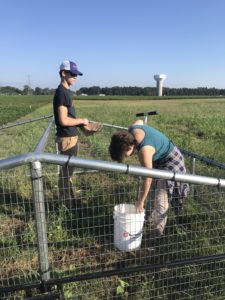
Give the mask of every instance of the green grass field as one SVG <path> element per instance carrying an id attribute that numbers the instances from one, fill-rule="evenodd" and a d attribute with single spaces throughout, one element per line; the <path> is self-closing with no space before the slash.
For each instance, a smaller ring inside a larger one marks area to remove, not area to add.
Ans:
<path id="1" fill-rule="evenodd" d="M 78 116 L 85 117 L 96 121 L 128 127 L 136 118 L 136 113 L 155 110 L 158 112 L 158 116 L 150 116 L 147 123 L 156 127 L 161 130 L 168 136 L 180 147 L 189 150 L 218 161 L 224 161 L 225 143 L 225 120 L 224 116 L 225 106 L 225 98 L 208 98 L 204 99 L 200 98 L 194 99 L 189 98 L 181 99 L 162 99 L 158 100 L 152 99 L 142 100 L 142 97 L 130 100 L 126 97 L 112 100 L 112 96 L 109 101 L 107 98 L 94 100 L 85 97 L 84 101 L 77 98 L 74 102 Z M 0 125 L 12 122 L 16 122 L 22 120 L 30 119 L 44 115 L 52 114 L 52 96 L 0 96 Z M 20 144 L 28 144 L 21 139 L 22 132 L 26 132 L 23 136 L 29 136 L 29 147 L 33 147 L 37 140 L 35 133 L 35 128 L 42 126 L 42 123 L 46 124 L 46 122 L 36 124 L 24 125 L 23 130 L 18 128 L 20 143 L 17 140 L 17 136 L 15 136 L 14 145 L 10 145 L 11 154 L 25 152 L 25 148 L 21 149 Z M 7 131 L 1 131 L 0 140 L 1 144 L 7 146 L 7 138 L 3 133 Z M 9 131 L 13 135 L 17 129 Z"/>
<path id="2" fill-rule="evenodd" d="M 198 256 L 224 253 L 224 202 L 221 195 L 215 190 L 202 188 L 197 196 L 189 198 L 182 217 L 177 221 L 173 212 L 169 213 L 168 234 L 160 241 L 155 242 L 156 254 L 146 257 L 145 248 L 138 257 L 121 253 L 116 256 L 107 243 L 107 237 L 111 236 L 112 210 L 116 196 L 115 191 L 120 195 L 120 201 L 132 202 L 136 194 L 136 178 L 127 178 L 128 176 L 117 174 L 84 174 L 73 179 L 78 190 L 86 189 L 77 196 L 85 207 L 82 219 L 77 222 L 72 213 L 51 199 L 57 199 L 57 176 L 49 171 L 56 169 L 45 166 L 45 195 L 47 203 L 47 215 L 49 246 L 49 258 L 52 263 L 52 273 L 55 278 L 70 275 L 79 275 L 81 265 L 88 272 L 92 272 L 93 265 L 98 272 L 98 267 L 113 268 L 127 259 L 129 266 L 148 263 L 152 264 L 167 261 Z M 151 99 L 133 98 L 93 99 L 89 97 L 84 100 L 80 98 L 73 100 L 78 116 L 105 123 L 128 127 L 136 118 L 136 113 L 156 110 L 158 115 L 148 117 L 148 124 L 160 129 L 180 147 L 224 163 L 225 141 L 225 98 L 190 99 Z M 208 295 L 208 299 L 222 299 L 219 290 L 223 291 L 224 273 L 221 264 L 219 269 L 214 265 L 209 273 L 207 267 L 194 265 L 175 269 L 164 269 L 157 272 L 138 274 L 131 276 L 116 276 L 109 280 L 93 280 L 92 294 L 89 294 L 88 284 L 72 283 L 66 286 L 65 291 L 66 300 L 76 292 L 83 299 L 97 300 L 101 292 L 108 299 L 129 299 L 129 295 L 137 295 L 132 299 L 140 299 L 151 295 L 151 299 L 164 299 L 164 292 L 173 294 L 170 299 L 193 299 L 202 292 Z M 25 283 L 38 278 L 35 225 L 33 217 L 32 194 L 28 167 L 13 171 L 2 172 L 0 183 L 0 217 L 1 221 L 0 248 L 0 265 L 4 270 L 2 278 L 18 275 Z M 10 97 L 0 96 L 0 125 L 52 114 L 52 97 L 25 96 Z M 32 151 L 50 120 L 44 120 L 12 128 L 0 130 L 0 157 L 4 158 L 14 155 Z M 92 157 L 99 148 L 104 150 L 96 158 L 109 160 L 107 153 L 108 140 L 103 133 L 89 138 L 81 137 L 83 149 L 82 156 Z M 54 131 L 51 142 L 47 149 L 54 152 Z M 183 283 L 176 287 L 176 278 L 181 278 Z M 103 244 L 95 238 L 99 236 L 106 239 Z M 213 285 L 218 287 L 218 298 L 216 298 Z M 192 286 L 198 281 L 198 291 Z M 20 298 L 19 293 L 16 299 L 24 299 L 22 292 Z"/>
<path id="3" fill-rule="evenodd" d="M 16 121 L 21 117 L 28 115 L 33 112 L 40 107 L 47 104 L 47 103 L 51 103 L 51 97 L 47 96 L 20 96 L 0 95 L 0 125 L 1 125 Z"/>
<path id="4" fill-rule="evenodd" d="M 110 101 L 77 101 L 77 110 L 82 116 L 86 115 L 90 119 L 123 126 L 129 126 L 136 118 L 136 113 L 156 110 L 159 116 L 150 116 L 148 119 L 148 124 L 156 127 L 164 132 L 168 136 L 180 147 L 214 159 L 224 161 L 225 139 L 225 120 L 224 116 L 225 106 L 225 99 L 217 99 L 210 99 L 158 100 L 150 100 L 122 101 L 118 100 Z"/>

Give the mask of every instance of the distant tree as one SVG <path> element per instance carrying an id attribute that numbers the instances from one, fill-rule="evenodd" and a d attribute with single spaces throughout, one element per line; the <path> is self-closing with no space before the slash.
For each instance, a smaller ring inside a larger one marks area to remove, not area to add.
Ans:
<path id="1" fill-rule="evenodd" d="M 107 96 L 113 95 L 122 96 L 156 96 L 156 87 L 147 87 L 127 86 L 123 87 L 119 86 L 109 87 L 100 88 L 99 86 L 93 86 L 91 87 L 83 87 L 76 91 L 77 96 L 81 94 L 94 95 L 104 94 Z M 173 88 L 163 87 L 163 95 L 166 96 L 225 96 L 225 89 L 216 89 L 215 87 L 209 88 L 205 87 L 189 88 Z M 28 86 L 30 85 L 25 85 L 23 90 L 10 86 L 6 86 L 0 87 L 0 94 L 17 95 L 15 94 L 32 95 L 30 94 L 39 95 L 53 95 L 56 89 L 43 88 L 37 87 L 33 90 Z M 74 96 L 75 92 L 71 91 Z"/>
<path id="2" fill-rule="evenodd" d="M 22 93 L 24 95 L 32 95 L 33 94 L 33 90 L 31 89 L 29 85 L 24 85 L 24 87 Z"/>
<path id="3" fill-rule="evenodd" d="M 120 96 L 123 95 L 122 92 L 122 87 L 116 86 L 115 86 L 111 88 L 112 94 L 112 95 L 116 95 Z"/>
<path id="4" fill-rule="evenodd" d="M 99 86 L 93 86 L 89 88 L 89 90 L 88 94 L 91 95 L 97 95 L 101 93 L 101 90 Z"/>
<path id="5" fill-rule="evenodd" d="M 111 89 L 106 87 L 101 89 L 101 93 L 105 94 L 106 96 L 111 95 Z"/>
<path id="6" fill-rule="evenodd" d="M 8 86 L 3 86 L 5 87 L 0 87 L 0 94 L 13 94 L 11 95 L 16 94 L 20 94 L 23 92 L 19 89 L 14 87 Z"/>
<path id="7" fill-rule="evenodd" d="M 34 94 L 37 95 L 42 95 L 42 89 L 38 87 L 36 87 L 34 91 Z"/>
<path id="8" fill-rule="evenodd" d="M 49 88 L 46 88 L 42 89 L 42 95 L 50 95 L 50 89 Z"/>
<path id="9" fill-rule="evenodd" d="M 43 88 L 44 89 L 37 87 L 36 87 L 34 91 L 34 94 L 37 95 L 53 95 L 55 91 L 55 89 Z"/>
<path id="10" fill-rule="evenodd" d="M 84 88 L 80 88 L 77 92 L 77 95 L 85 94 L 89 94 L 88 90 L 89 92 L 89 89 L 85 87 L 82 87 Z"/>

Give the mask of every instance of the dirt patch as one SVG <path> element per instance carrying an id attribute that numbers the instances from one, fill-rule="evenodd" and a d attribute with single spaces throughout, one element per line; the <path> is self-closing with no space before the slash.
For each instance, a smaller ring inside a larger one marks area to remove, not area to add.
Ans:
<path id="1" fill-rule="evenodd" d="M 25 225 L 24 221 L 20 220 L 21 219 L 12 218 L 9 218 L 1 220 L 0 227 L 0 231 L 2 235 L 6 234 L 13 230 L 18 231 L 20 231 L 24 229 Z"/>

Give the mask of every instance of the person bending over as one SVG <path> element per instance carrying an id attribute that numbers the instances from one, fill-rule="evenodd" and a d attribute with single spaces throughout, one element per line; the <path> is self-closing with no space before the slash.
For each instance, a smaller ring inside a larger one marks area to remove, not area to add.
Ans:
<path id="1" fill-rule="evenodd" d="M 160 131 L 148 125 L 143 125 L 143 120 L 137 120 L 129 127 L 128 131 L 122 130 L 112 135 L 109 150 L 112 160 L 119 162 L 123 161 L 125 157 L 130 157 L 137 149 L 137 154 L 141 165 L 148 168 L 153 168 L 175 172 L 182 173 L 186 173 L 186 170 L 183 156 L 177 147 Z M 163 235 L 167 220 L 167 213 L 169 206 L 169 202 L 177 209 L 182 206 L 183 200 L 187 195 L 189 190 L 189 185 L 186 183 L 176 182 L 169 180 L 153 180 L 147 176 L 144 180 L 143 185 L 136 203 L 136 211 L 139 212 L 143 211 L 145 202 L 151 187 L 153 184 L 155 193 L 153 210 L 151 214 L 148 218 L 159 235 Z"/>

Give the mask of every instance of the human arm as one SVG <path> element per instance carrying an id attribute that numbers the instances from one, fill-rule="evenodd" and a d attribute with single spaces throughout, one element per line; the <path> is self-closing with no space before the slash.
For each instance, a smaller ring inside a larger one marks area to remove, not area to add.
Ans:
<path id="1" fill-rule="evenodd" d="M 144 125 L 144 124 L 143 120 L 137 120 L 131 125 Z"/>
<path id="2" fill-rule="evenodd" d="M 61 104 L 58 108 L 58 112 L 59 120 L 61 126 L 73 126 L 84 125 L 88 125 L 89 123 L 88 119 L 84 118 L 72 118 L 68 116 L 68 108 L 66 106 L 62 105 Z"/>
<path id="3" fill-rule="evenodd" d="M 144 204 L 148 194 L 151 186 L 152 180 L 150 177 L 145 177 L 139 196 L 137 201 L 135 205 L 136 207 L 136 211 L 139 212 L 143 211 L 144 209 Z M 139 151 L 138 156 L 139 160 L 142 166 L 149 168 L 152 168 L 152 158 L 155 152 L 155 149 L 151 146 L 145 146 Z"/>
<path id="4" fill-rule="evenodd" d="M 130 128 L 134 125 L 144 125 L 143 120 L 136 120 L 132 123 L 133 124 L 128 127 Z"/>
<path id="5" fill-rule="evenodd" d="M 80 128 L 85 135 L 88 136 L 92 135 L 97 132 L 101 131 L 101 130 L 103 126 L 101 123 L 90 123 L 88 124 L 80 127 Z"/>

